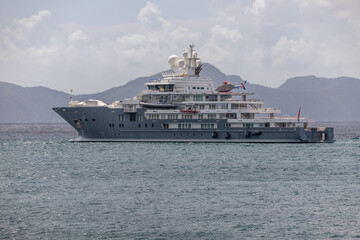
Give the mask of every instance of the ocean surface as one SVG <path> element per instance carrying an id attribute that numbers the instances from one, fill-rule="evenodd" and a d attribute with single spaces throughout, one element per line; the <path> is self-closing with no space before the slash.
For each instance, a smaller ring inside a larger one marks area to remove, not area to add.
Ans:
<path id="1" fill-rule="evenodd" d="M 356 239 L 360 237 L 360 123 L 324 123 L 335 127 L 336 142 L 332 144 L 245 144 L 203 143 L 76 143 L 67 141 L 76 137 L 76 132 L 65 124 L 0 124 L 0 239 Z"/>

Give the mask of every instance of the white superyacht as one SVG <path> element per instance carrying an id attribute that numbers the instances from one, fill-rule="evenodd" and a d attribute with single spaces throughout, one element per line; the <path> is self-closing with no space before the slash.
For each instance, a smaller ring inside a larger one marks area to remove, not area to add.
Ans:
<path id="1" fill-rule="evenodd" d="M 170 56 L 168 61 L 172 70 L 162 73 L 163 78 L 147 83 L 148 89 L 142 92 L 133 98 L 116 101 L 108 105 L 99 100 L 71 101 L 67 107 L 58 107 L 52 108 L 79 133 L 79 137 L 74 141 L 136 141 L 177 142 L 234 142 L 239 143 L 243 142 L 256 143 L 329 143 L 334 142 L 334 129 L 327 127 L 316 127 L 308 128 L 308 120 L 299 116 L 292 118 L 285 118 L 275 117 L 281 110 L 273 108 L 265 108 L 263 100 L 251 98 L 254 93 L 245 92 L 245 83 L 239 86 L 226 82 L 215 88 L 211 79 L 200 75 L 202 65 L 193 45 L 189 45 L 189 50 L 183 52 L 181 57 L 174 55 Z"/>

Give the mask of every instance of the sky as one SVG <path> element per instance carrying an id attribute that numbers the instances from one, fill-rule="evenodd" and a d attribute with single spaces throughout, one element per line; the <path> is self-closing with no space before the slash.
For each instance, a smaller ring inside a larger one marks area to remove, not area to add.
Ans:
<path id="1" fill-rule="evenodd" d="M 160 0 L 145 1 L 105 0 L 65 0 L 59 1 L 37 0 L 0 0 L 0 80 L 27 87 L 36 86 L 43 86 L 69 93 L 71 88 L 77 94 L 98 92 L 122 85 L 138 77 L 147 76 L 169 69 L 168 56 L 175 54 L 179 55 L 193 43 L 202 61 L 212 64 L 226 74 L 238 75 L 251 83 L 274 87 L 278 87 L 288 79 L 297 76 L 315 75 L 319 77 L 335 77 L 346 76 L 360 78 L 360 0 L 184 0 L 180 1 Z"/>

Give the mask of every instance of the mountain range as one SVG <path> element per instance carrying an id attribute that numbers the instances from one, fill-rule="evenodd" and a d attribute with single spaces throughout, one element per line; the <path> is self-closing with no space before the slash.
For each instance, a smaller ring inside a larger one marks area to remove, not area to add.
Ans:
<path id="1" fill-rule="evenodd" d="M 272 88 L 256 84 L 246 83 L 246 91 L 256 93 L 252 98 L 264 99 L 266 107 L 273 107 L 281 109 L 281 115 L 287 115 L 296 117 L 300 107 L 301 109 L 301 115 L 314 118 L 317 121 L 360 121 L 360 110 L 359 106 L 360 100 L 360 79 L 348 77 L 328 78 L 319 78 L 315 76 L 303 76 L 289 79 L 278 88 Z M 69 101 L 69 94 L 44 87 L 23 87 L 5 82 L 0 82 L 0 123 L 56 123 L 65 122 L 50 108 L 58 106 L 66 106 Z M 138 78 L 129 82 L 122 86 L 115 87 L 105 91 L 93 94 L 75 95 L 72 99 L 82 101 L 88 99 L 98 99 L 108 103 L 130 97 L 134 96 L 146 88 L 145 83 L 155 79 L 161 78 L 161 72 L 151 76 Z M 239 84 L 244 81 L 240 76 L 234 75 L 226 75 L 211 64 L 203 63 L 202 75 L 212 78 L 216 87 L 226 81 L 235 84 Z"/>

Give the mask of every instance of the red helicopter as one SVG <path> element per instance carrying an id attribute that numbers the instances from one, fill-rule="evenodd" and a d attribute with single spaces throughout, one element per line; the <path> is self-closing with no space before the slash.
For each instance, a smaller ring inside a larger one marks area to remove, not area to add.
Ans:
<path id="1" fill-rule="evenodd" d="M 245 86 L 247 82 L 248 81 L 244 81 L 244 83 L 241 83 L 241 87 L 240 85 L 234 85 L 229 82 L 223 82 L 223 84 L 216 89 L 216 91 L 223 92 L 230 92 L 232 89 L 237 88 L 241 88 L 245 90 L 246 90 Z"/>

